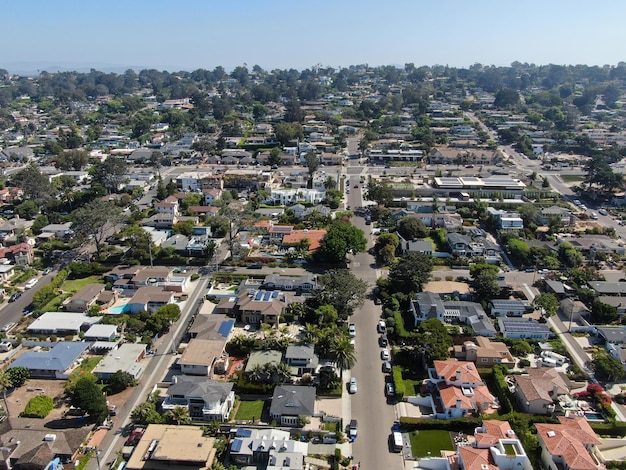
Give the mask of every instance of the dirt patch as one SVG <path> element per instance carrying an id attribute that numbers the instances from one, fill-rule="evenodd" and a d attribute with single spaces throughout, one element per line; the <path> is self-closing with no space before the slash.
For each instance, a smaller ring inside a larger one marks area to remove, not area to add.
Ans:
<path id="1" fill-rule="evenodd" d="M 63 414 L 66 409 L 64 405 L 64 390 L 65 380 L 28 379 L 23 386 L 15 390 L 9 395 L 7 395 L 7 399 L 10 416 L 18 416 L 24 409 L 29 400 L 38 395 L 45 395 L 51 397 L 54 401 L 55 407 L 45 419 L 48 420 L 61 419 Z"/>
<path id="2" fill-rule="evenodd" d="M 226 381 L 233 377 L 238 370 L 243 370 L 245 364 L 246 358 L 236 357 L 229 357 L 229 364 L 227 372 L 224 374 L 219 375 L 215 375 L 215 380 L 221 380 Z"/>

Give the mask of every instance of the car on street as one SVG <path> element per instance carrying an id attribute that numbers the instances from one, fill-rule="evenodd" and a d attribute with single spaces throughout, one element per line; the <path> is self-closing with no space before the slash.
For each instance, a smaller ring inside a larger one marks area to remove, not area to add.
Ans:
<path id="1" fill-rule="evenodd" d="M 388 349 L 383 349 L 381 352 L 381 359 L 384 361 L 389 361 L 390 359 L 390 354 Z"/>
<path id="2" fill-rule="evenodd" d="M 389 382 L 388 381 L 385 385 L 385 395 L 390 398 L 394 396 L 395 396 L 395 387 L 393 383 Z"/>
<path id="3" fill-rule="evenodd" d="M 34 278 L 30 280 L 24 285 L 25 290 L 26 289 L 30 289 L 34 287 L 38 282 L 38 278 Z"/>
<path id="4" fill-rule="evenodd" d="M 48 267 L 49 268 L 44 269 L 43 273 L 42 273 L 44 276 L 48 274 L 52 271 L 52 268 Z"/>
<path id="5" fill-rule="evenodd" d="M 4 325 L 0 331 L 4 333 L 6 333 L 8 332 L 16 326 L 16 322 L 12 322 L 5 325 Z"/>
<path id="6" fill-rule="evenodd" d="M 350 324 L 349 327 L 349 334 L 351 337 L 355 337 L 356 335 L 356 328 L 355 324 Z"/>
<path id="7" fill-rule="evenodd" d="M 608 211 L 605 209 L 600 209 L 599 208 L 598 213 L 605 216 L 608 215 Z"/>
<path id="8" fill-rule="evenodd" d="M 390 361 L 384 361 L 382 364 L 382 372 L 385 373 L 391 373 L 392 371 L 392 365 Z"/>
<path id="9" fill-rule="evenodd" d="M 379 338 L 379 345 L 382 347 L 387 347 L 388 345 L 388 340 L 386 335 L 384 334 L 382 334 Z"/>
<path id="10" fill-rule="evenodd" d="M 377 297 L 374 300 L 375 305 L 381 305 L 382 303 L 381 299 Z"/>
<path id="11" fill-rule="evenodd" d="M 360 188 L 359 187 L 358 184 L 355 184 L 354 187 L 356 189 Z"/>
<path id="12" fill-rule="evenodd" d="M 358 386 L 357 385 L 357 380 L 355 377 L 351 377 L 353 378 L 350 378 L 348 389 L 349 393 L 353 394 L 357 393 Z"/>
<path id="13" fill-rule="evenodd" d="M 349 436 L 351 441 L 353 441 L 356 439 L 358 431 L 358 423 L 356 419 L 352 419 L 349 424 Z"/>
<path id="14" fill-rule="evenodd" d="M 135 428 L 130 434 L 127 440 L 126 441 L 126 445 L 129 446 L 133 446 L 137 445 L 143 435 L 145 431 L 145 428 Z"/>
<path id="15" fill-rule="evenodd" d="M 22 293 L 21 291 L 16 291 L 18 292 L 13 293 L 9 298 L 8 302 L 14 302 L 21 297 Z"/>
<path id="16" fill-rule="evenodd" d="M 386 333 L 386 324 L 384 320 L 380 320 L 377 325 L 377 332 L 382 334 Z"/>

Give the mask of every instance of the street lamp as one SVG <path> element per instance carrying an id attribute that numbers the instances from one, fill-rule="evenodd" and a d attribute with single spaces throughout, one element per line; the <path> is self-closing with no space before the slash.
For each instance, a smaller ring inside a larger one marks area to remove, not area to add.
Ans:
<path id="1" fill-rule="evenodd" d="M 98 470 L 101 470 L 101 465 L 99 457 L 100 451 L 96 446 L 95 448 L 95 454 L 97 462 L 98 468 Z"/>

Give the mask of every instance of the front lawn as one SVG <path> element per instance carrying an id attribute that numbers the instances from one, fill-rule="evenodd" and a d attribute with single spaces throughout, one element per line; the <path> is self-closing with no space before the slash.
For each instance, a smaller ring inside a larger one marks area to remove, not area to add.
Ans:
<path id="1" fill-rule="evenodd" d="M 264 409 L 265 401 L 261 400 L 256 400 L 254 401 L 240 401 L 234 419 L 237 421 L 245 421 L 260 420 Z"/>
<path id="2" fill-rule="evenodd" d="M 87 285 L 97 283 L 102 283 L 102 276 L 93 275 L 84 278 L 65 281 L 61 288 L 64 292 L 68 292 L 77 293 Z"/>
<path id="3" fill-rule="evenodd" d="M 439 430 L 420 430 L 410 432 L 410 441 L 412 450 L 412 454 L 414 457 L 423 458 L 431 456 L 434 457 L 440 457 L 440 450 L 448 450 L 452 451 L 455 449 L 449 431 Z"/>

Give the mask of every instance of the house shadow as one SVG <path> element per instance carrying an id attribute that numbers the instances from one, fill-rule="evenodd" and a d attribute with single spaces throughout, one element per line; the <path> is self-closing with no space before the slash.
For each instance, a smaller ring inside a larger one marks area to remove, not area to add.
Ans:
<path id="1" fill-rule="evenodd" d="M 52 420 L 48 422 L 44 425 L 45 428 L 54 429 L 76 429 L 88 426 L 92 426 L 97 422 L 91 418 L 79 417 L 76 418 L 68 419 L 60 419 Z"/>

